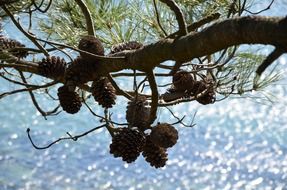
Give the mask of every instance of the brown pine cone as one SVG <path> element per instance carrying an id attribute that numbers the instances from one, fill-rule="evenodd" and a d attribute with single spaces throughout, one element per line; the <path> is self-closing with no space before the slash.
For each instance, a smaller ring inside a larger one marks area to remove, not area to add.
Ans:
<path id="1" fill-rule="evenodd" d="M 58 88 L 58 96 L 60 103 L 60 104 L 64 111 L 65 111 L 68 113 L 73 114 L 77 113 L 80 109 L 82 104 L 79 96 L 76 92 L 73 91 L 69 91 L 69 89 L 67 86 L 63 86 Z"/>
<path id="2" fill-rule="evenodd" d="M 14 48 L 24 48 L 25 46 L 26 45 L 22 44 L 19 42 L 15 40 L 6 38 L 2 36 L 0 38 L 0 50 L 6 50 L 8 51 L 13 55 L 17 57 L 22 58 L 26 57 L 28 55 L 28 51 L 24 50 L 17 50 Z"/>
<path id="3" fill-rule="evenodd" d="M 189 72 L 185 71 L 180 71 L 176 72 L 173 76 L 172 81 L 174 86 L 177 91 L 185 91 L 193 88 L 194 82 L 194 80 L 192 76 Z"/>
<path id="4" fill-rule="evenodd" d="M 104 108 L 111 108 L 115 104 L 116 96 L 116 91 L 112 85 L 106 77 L 102 77 L 99 79 L 94 81 L 92 85 L 92 93 L 94 97 L 95 101 L 96 101 Z"/>
<path id="5" fill-rule="evenodd" d="M 133 100 L 128 102 L 126 113 L 126 119 L 129 124 L 129 125 L 137 127 L 139 130 L 144 131 L 148 125 L 149 118 L 150 114 L 150 107 L 148 107 L 148 103 L 145 96 L 139 96 Z"/>
<path id="6" fill-rule="evenodd" d="M 137 130 L 132 129 L 128 128 L 122 128 L 113 136 L 112 141 L 110 145 L 110 153 L 114 155 L 114 157 L 122 157 L 122 160 L 127 162 L 128 163 L 134 162 L 140 154 L 142 150 L 145 143 L 145 137 L 143 133 Z"/>
<path id="7" fill-rule="evenodd" d="M 94 36 L 89 35 L 87 36 L 83 36 L 80 41 L 78 47 L 81 50 L 86 51 L 93 54 L 98 55 L 104 56 L 104 48 L 100 40 Z M 80 53 L 81 56 L 85 59 L 93 59 L 93 56 L 91 56 L 85 53 Z"/>
<path id="8" fill-rule="evenodd" d="M 177 91 L 174 86 L 170 88 L 166 90 L 167 91 L 163 94 L 161 94 L 160 98 L 166 102 L 169 102 L 183 98 L 186 95 L 181 92 L 183 91 Z"/>
<path id="9" fill-rule="evenodd" d="M 87 60 L 82 58 L 83 57 L 77 57 L 67 68 L 65 74 L 65 81 L 72 81 L 76 84 L 83 84 L 89 81 L 92 81 L 94 80 L 99 77 L 95 74 L 97 69 L 97 64 L 96 62 Z"/>
<path id="10" fill-rule="evenodd" d="M 213 84 L 207 82 L 203 80 L 201 81 L 196 81 L 194 85 L 193 92 L 195 96 L 199 95 L 199 94 L 204 92 L 206 90 L 208 91 L 203 94 L 195 99 L 200 103 L 204 105 L 214 103 L 216 99 L 215 94 L 213 87 Z"/>
<path id="11" fill-rule="evenodd" d="M 112 54 L 124 51 L 125 50 L 133 50 L 141 48 L 144 45 L 140 43 L 135 41 L 131 41 L 129 42 L 125 42 L 118 44 L 115 45 L 111 47 L 111 52 L 108 54 Z"/>
<path id="12" fill-rule="evenodd" d="M 151 141 L 155 144 L 159 146 L 164 148 L 168 148 L 174 146 L 176 143 L 178 139 L 178 131 L 171 125 L 167 123 L 161 123 L 152 128 L 152 130 L 150 136 Z"/>
<path id="13" fill-rule="evenodd" d="M 168 155 L 165 149 L 155 144 L 150 140 L 150 136 L 146 136 L 146 142 L 144 147 L 143 148 L 143 152 L 142 154 L 146 161 L 150 163 L 150 165 L 155 167 L 156 168 L 164 167 L 168 159 Z"/>
<path id="14" fill-rule="evenodd" d="M 39 65 L 38 69 L 41 75 L 51 78 L 58 79 L 62 78 L 65 74 L 66 66 L 67 65 L 64 59 L 59 58 L 61 57 L 52 56 L 52 57 L 43 58 L 41 62 L 38 63 Z"/>

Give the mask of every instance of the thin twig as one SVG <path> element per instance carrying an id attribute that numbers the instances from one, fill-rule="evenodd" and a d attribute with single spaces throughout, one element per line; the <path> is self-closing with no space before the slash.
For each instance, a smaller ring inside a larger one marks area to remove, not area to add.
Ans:
<path id="1" fill-rule="evenodd" d="M 52 0 L 49 0 L 49 2 L 45 9 L 42 10 L 41 7 L 43 6 L 44 2 L 44 0 L 42 0 L 42 1 L 39 6 L 36 4 L 35 0 L 32 0 L 33 5 L 35 6 L 36 10 L 40 11 L 42 13 L 46 13 L 49 9 L 52 3 Z"/>
<path id="2" fill-rule="evenodd" d="M 42 110 L 37 101 L 32 91 L 33 90 L 28 90 L 30 96 L 33 104 L 36 108 L 41 114 L 45 119 L 46 120 L 48 119 L 45 117 L 53 114 L 57 114 L 56 115 L 58 114 L 56 113 L 60 106 L 61 105 L 59 105 L 51 111 L 46 112 Z M 23 82 L 23 83 L 28 84 L 23 73 L 24 72 L 19 71 L 19 73 Z"/>
<path id="3" fill-rule="evenodd" d="M 133 97 L 128 93 L 120 88 L 117 84 L 113 78 L 111 74 L 108 74 L 108 78 L 114 88 L 115 88 L 118 95 L 122 95 L 128 99 L 131 100 Z"/>
<path id="4" fill-rule="evenodd" d="M 160 18 L 158 10 L 157 5 L 155 1 L 156 0 L 153 0 L 153 3 L 156 15 L 158 25 L 164 34 L 166 38 L 167 34 L 168 35 L 166 31 L 164 29 L 162 25 L 161 26 Z"/>
<path id="5" fill-rule="evenodd" d="M 50 86 L 54 85 L 58 83 L 57 81 L 53 81 L 53 82 L 45 84 L 45 85 L 40 86 L 36 87 L 32 87 L 28 88 L 20 89 L 8 92 L 7 92 L 0 94 L 0 99 L 4 98 L 6 96 L 22 92 L 31 91 L 38 90 L 36 89 L 46 88 Z"/>
<path id="6" fill-rule="evenodd" d="M 27 32 L 15 18 L 11 12 L 7 9 L 5 5 L 4 5 L 1 7 L 5 12 L 11 19 L 14 24 L 28 39 L 39 48 L 42 52 L 43 54 L 44 52 L 45 56 L 49 56 L 49 54 L 45 48 L 36 40 L 35 36 L 34 36 Z"/>
<path id="7" fill-rule="evenodd" d="M 96 117 L 101 118 L 99 119 L 103 120 L 106 118 L 104 117 L 99 115 L 94 112 L 91 108 L 86 102 L 84 99 L 83 102 L 88 109 L 92 114 L 93 115 Z M 118 125 L 126 126 L 129 124 L 125 123 L 118 123 L 113 121 L 109 119 L 109 122 L 113 124 Z"/>
<path id="8" fill-rule="evenodd" d="M 23 83 L 15 80 L 13 80 L 5 76 L 1 73 L 0 72 L 0 77 L 1 77 L 6 80 L 12 83 L 23 86 L 32 88 L 36 88 L 40 87 L 40 89 L 42 85 L 38 85 L 30 84 Z M 59 83 L 57 82 L 59 81 L 55 81 L 56 83 L 55 84 Z"/>
<path id="9" fill-rule="evenodd" d="M 179 124 L 179 123 L 186 127 L 189 126 L 183 122 L 183 121 L 186 116 L 183 116 L 181 119 L 175 115 L 171 109 L 167 106 L 168 107 L 165 107 L 172 115 L 176 120 L 177 118 L 177 122 L 176 123 L 172 123 L 174 124 L 172 125 Z"/>
<path id="10" fill-rule="evenodd" d="M 106 128 L 109 132 L 112 137 L 113 137 L 115 132 L 115 127 L 114 129 L 111 123 L 110 125 L 109 117 L 110 117 L 109 113 L 108 108 L 105 108 L 104 112 L 105 116 L 105 122 L 106 122 L 105 126 Z"/>
<path id="11" fill-rule="evenodd" d="M 39 147 L 41 146 L 38 146 L 34 143 L 30 134 L 30 128 L 27 128 L 26 132 L 27 132 L 28 137 L 32 145 L 35 149 L 47 149 L 51 147 L 53 145 L 61 141 L 66 140 L 71 140 L 76 141 L 80 138 L 87 135 L 92 132 L 101 128 L 105 127 L 105 123 L 104 125 L 99 126 L 85 132 L 79 135 L 74 136 L 70 135 L 71 134 L 67 132 L 67 133 L 69 137 L 63 137 L 56 140 L 45 146 Z"/>
<path id="12" fill-rule="evenodd" d="M 55 45 L 66 48 L 73 50 L 77 52 L 86 54 L 100 60 L 114 60 L 116 59 L 123 60 L 127 59 L 123 56 L 118 56 L 112 57 L 96 55 L 86 51 L 81 50 L 77 48 L 64 44 L 52 41 L 45 40 L 38 38 L 36 39 L 39 41 L 41 41 L 46 43 Z"/>
<path id="13" fill-rule="evenodd" d="M 274 2 L 274 0 L 272 0 L 269 5 L 265 8 L 259 11 L 255 12 L 250 11 L 246 9 L 243 10 L 249 13 L 254 15 L 259 14 L 265 11 L 269 10 Z"/>

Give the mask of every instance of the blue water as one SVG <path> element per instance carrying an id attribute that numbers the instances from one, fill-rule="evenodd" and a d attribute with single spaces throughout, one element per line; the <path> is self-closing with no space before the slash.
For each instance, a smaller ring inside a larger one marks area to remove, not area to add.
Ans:
<path id="1" fill-rule="evenodd" d="M 159 169 L 154 169 L 140 157 L 134 164 L 127 164 L 109 154 L 109 144 L 112 140 L 106 130 L 99 130 L 75 142 L 67 141 L 57 144 L 46 150 L 35 150 L 30 143 L 26 134 L 26 128 L 31 128 L 31 134 L 38 145 L 44 145 L 62 136 L 67 132 L 78 134 L 98 125 L 98 119 L 93 117 L 84 106 L 77 115 L 70 115 L 63 112 L 59 115 L 44 120 L 31 104 L 28 94 L 19 94 L 0 100 L 0 190 L 48 190 L 52 189 L 59 190 L 122 189 L 129 190 L 142 189 L 189 190 L 194 189 L 211 190 L 216 189 L 225 190 L 242 189 L 281 190 L 287 189 L 287 114 L 286 110 L 287 100 L 287 79 L 283 79 L 280 83 L 269 88 L 268 91 L 276 95 L 276 102 L 272 104 L 267 102 L 259 102 L 252 99 L 230 99 L 207 106 L 202 106 L 196 103 L 174 106 L 175 114 L 189 116 L 186 121 L 191 121 L 193 114 L 197 111 L 194 128 L 186 128 L 182 126 L 177 126 L 180 135 L 179 142 L 169 152 L 169 159 L 165 168 Z M 111 110 L 114 112 L 114 119 L 120 122 L 124 122 L 124 107 L 117 106 Z M 163 109 L 159 111 L 160 121 L 174 122 L 167 110 Z M 46 108 L 53 108 L 54 104 L 47 101 L 45 96 L 39 96 L 38 101 Z M 15 88 L 0 79 L 1 91 Z M 286 57 L 281 57 L 278 62 L 286 74 Z M 117 105 L 122 105 L 126 103 L 121 98 L 117 100 Z M 103 111 L 97 106 L 92 105 L 99 114 Z"/>

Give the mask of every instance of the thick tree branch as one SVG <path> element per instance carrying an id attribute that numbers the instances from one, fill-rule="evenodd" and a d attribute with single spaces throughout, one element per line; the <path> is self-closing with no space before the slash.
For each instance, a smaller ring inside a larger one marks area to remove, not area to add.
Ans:
<path id="1" fill-rule="evenodd" d="M 186 35 L 175 40 L 173 39 L 164 39 L 152 44 L 144 46 L 142 49 L 121 52 L 121 58 L 111 57 L 95 56 L 95 60 L 99 61 L 98 65 L 99 65 L 98 69 L 94 71 L 96 75 L 106 75 L 109 73 L 121 71 L 127 69 L 133 69 L 146 72 L 151 70 L 163 62 L 169 60 L 174 60 L 184 62 L 188 62 L 194 58 L 212 54 L 219 51 L 235 45 L 246 44 L 269 44 L 278 47 L 287 47 L 287 17 L 269 17 L 249 16 L 245 17 L 228 19 L 214 24 L 199 32 Z M 28 67 L 17 65 L 17 69 L 38 74 L 34 67 Z"/>
<path id="2" fill-rule="evenodd" d="M 192 60 L 194 58 L 212 54 L 223 49 L 225 49 L 231 46 L 243 44 L 267 44 L 286 47 L 287 41 L 287 17 L 269 17 L 247 16 L 249 17 L 244 17 L 225 20 L 214 24 L 200 32 L 190 34 L 175 40 L 169 39 L 165 39 L 153 44 L 146 46 L 143 48 L 132 53 L 127 54 L 128 61 L 133 69 L 144 70 L 148 70 L 167 60 L 175 60 L 185 62 Z"/>

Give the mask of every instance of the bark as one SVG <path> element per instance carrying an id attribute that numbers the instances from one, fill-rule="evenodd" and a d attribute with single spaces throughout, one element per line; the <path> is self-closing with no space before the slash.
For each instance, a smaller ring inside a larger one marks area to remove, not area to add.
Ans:
<path id="1" fill-rule="evenodd" d="M 188 35 L 175 39 L 163 39 L 155 43 L 147 45 L 140 49 L 131 51 L 127 51 L 119 53 L 119 58 L 115 57 L 116 55 L 107 58 L 103 57 L 95 56 L 95 59 L 99 67 L 94 73 L 98 75 L 107 75 L 108 73 L 121 71 L 127 69 L 135 69 L 141 71 L 148 72 L 161 63 L 165 61 L 170 60 L 185 62 L 192 60 L 194 58 L 212 54 L 219 51 L 235 45 L 246 44 L 258 44 L 273 45 L 282 49 L 287 50 L 287 17 L 270 17 L 249 16 L 243 17 L 229 19 L 217 22 L 201 31 L 189 33 Z M 30 71 L 35 74 L 35 69 Z M 25 71 L 29 70 L 28 67 Z"/>
<path id="2" fill-rule="evenodd" d="M 248 16 L 239 18 L 229 19 L 216 23 L 207 28 L 202 31 L 196 33 L 192 33 L 188 35 L 174 40 L 172 39 L 165 39 L 153 44 L 147 45 L 142 49 L 126 55 L 131 68 L 141 70 L 146 70 L 151 69 L 163 61 L 172 60 L 184 62 L 190 61 L 194 58 L 212 54 L 216 52 L 235 45 L 246 44 L 266 44 L 283 47 L 286 51 L 287 43 L 287 17 L 270 17 Z"/>

